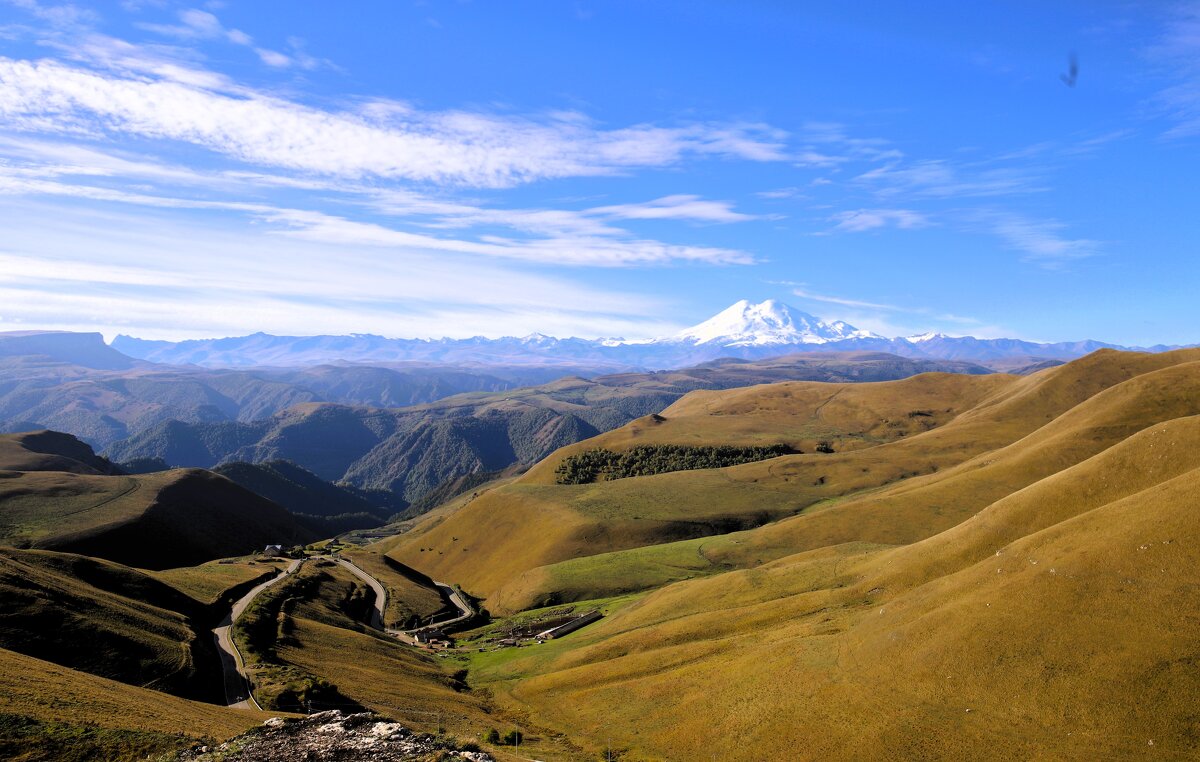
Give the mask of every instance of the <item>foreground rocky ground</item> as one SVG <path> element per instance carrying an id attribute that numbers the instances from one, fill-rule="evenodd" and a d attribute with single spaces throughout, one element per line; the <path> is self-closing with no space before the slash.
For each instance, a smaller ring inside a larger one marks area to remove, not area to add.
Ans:
<path id="1" fill-rule="evenodd" d="M 177 759 L 181 762 L 258 762 L 265 760 L 276 762 L 354 762 L 369 760 L 373 762 L 426 762 L 460 760 L 467 762 L 492 762 L 494 758 L 485 753 L 457 748 L 447 741 L 428 734 L 417 734 L 399 724 L 370 713 L 346 715 L 339 711 L 327 711 L 299 719 L 273 718 L 262 725 L 215 748 L 199 747 L 183 753 Z"/>

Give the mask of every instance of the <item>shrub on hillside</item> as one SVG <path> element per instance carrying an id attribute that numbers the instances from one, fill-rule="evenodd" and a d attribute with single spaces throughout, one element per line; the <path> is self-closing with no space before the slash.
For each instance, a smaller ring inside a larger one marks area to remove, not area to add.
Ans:
<path id="1" fill-rule="evenodd" d="M 676 471 L 727 467 L 797 453 L 793 448 L 784 444 L 742 447 L 728 446 L 642 445 L 620 453 L 602 448 L 590 449 L 563 459 L 556 470 L 556 479 L 559 484 L 584 484 L 598 481 L 650 475 Z"/>

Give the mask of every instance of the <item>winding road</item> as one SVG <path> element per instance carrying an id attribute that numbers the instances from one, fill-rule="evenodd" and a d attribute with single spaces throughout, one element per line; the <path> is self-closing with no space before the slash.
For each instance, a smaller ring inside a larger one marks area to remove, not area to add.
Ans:
<path id="1" fill-rule="evenodd" d="M 261 707 L 254 698 L 248 674 L 242 657 L 232 637 L 232 626 L 254 599 L 265 590 L 296 572 L 303 563 L 303 559 L 292 561 L 284 572 L 260 584 L 252 589 L 232 606 L 230 612 L 212 632 L 219 653 L 224 679 L 226 705 L 233 708 L 253 708 L 261 710 Z"/>
<path id="2" fill-rule="evenodd" d="M 212 631 L 222 666 L 226 703 L 227 707 L 262 709 L 253 696 L 252 686 L 243 658 L 232 637 L 233 625 L 259 594 L 297 572 L 306 559 L 299 559 L 291 562 L 284 572 L 256 586 L 233 604 L 230 611 Z M 376 595 L 369 626 L 415 645 L 415 635 L 421 631 L 449 626 L 466 620 L 474 616 L 475 612 L 461 594 L 451 586 L 438 582 L 433 582 L 461 612 L 455 618 L 404 631 L 386 629 L 384 621 L 387 598 L 386 589 L 377 579 L 347 559 L 336 557 L 336 561 L 370 586 Z"/>
<path id="3" fill-rule="evenodd" d="M 411 644 L 416 633 L 426 630 L 445 627 L 465 621 L 476 615 L 470 605 L 456 589 L 444 583 L 434 581 L 434 585 L 439 588 L 460 612 L 456 617 L 440 622 L 434 622 L 408 630 L 392 630 L 385 627 L 385 612 L 387 600 L 386 590 L 380 582 L 370 574 L 348 560 L 339 556 L 337 561 L 369 585 L 375 592 L 376 596 L 371 625 L 375 629 L 384 631 Z"/>
<path id="4" fill-rule="evenodd" d="M 375 593 L 375 603 L 372 612 L 370 626 L 381 631 L 385 630 L 384 621 L 387 598 L 386 590 L 380 582 L 361 568 L 349 561 L 339 556 L 336 561 L 357 576 L 369 585 Z"/>
<path id="5" fill-rule="evenodd" d="M 443 591 L 454 605 L 462 612 L 454 618 L 440 622 L 432 622 L 425 626 L 406 631 L 406 633 L 412 634 L 425 629 L 442 628 L 463 622 L 475 616 L 475 611 L 456 589 L 451 586 L 441 582 L 434 581 L 434 585 Z"/>

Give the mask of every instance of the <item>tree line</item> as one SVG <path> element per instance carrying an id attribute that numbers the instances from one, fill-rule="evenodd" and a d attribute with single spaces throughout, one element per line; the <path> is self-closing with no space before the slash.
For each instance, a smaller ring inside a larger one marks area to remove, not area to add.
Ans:
<path id="1" fill-rule="evenodd" d="M 558 484 L 581 484 L 684 470 L 720 468 L 792 454 L 799 454 L 798 450 L 784 444 L 753 446 L 694 446 L 665 444 L 661 445 L 641 445 L 619 452 L 601 448 L 590 449 L 564 458 L 555 471 Z"/>

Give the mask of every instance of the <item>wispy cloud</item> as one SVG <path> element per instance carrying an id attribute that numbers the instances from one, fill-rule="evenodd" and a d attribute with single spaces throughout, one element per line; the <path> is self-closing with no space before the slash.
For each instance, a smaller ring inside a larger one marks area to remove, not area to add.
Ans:
<path id="1" fill-rule="evenodd" d="M 892 305 L 819 294 L 805 288 L 792 288 L 793 295 L 809 300 L 825 303 L 851 307 L 874 309 L 889 311 L 912 311 Z"/>
<path id="2" fill-rule="evenodd" d="M 861 232 L 891 226 L 901 229 L 913 229 L 927 226 L 932 224 L 926 215 L 909 209 L 859 209 L 837 213 L 830 220 L 836 222 L 834 230 L 845 232 Z"/>
<path id="3" fill-rule="evenodd" d="M 386 247 L 399 252 L 444 252 L 481 257 L 528 261 L 554 265 L 608 267 L 694 263 L 717 265 L 752 265 L 755 257 L 743 251 L 723 248 L 672 244 L 634 237 L 623 230 L 588 224 L 586 214 L 527 211 L 525 223 L 512 219 L 522 213 L 474 209 L 475 224 L 490 216 L 493 221 L 504 221 L 515 227 L 533 228 L 546 235 L 539 238 L 519 238 L 485 235 L 469 239 L 461 237 L 442 237 L 396 229 L 379 223 L 354 220 L 317 211 L 280 207 L 256 202 L 200 200 L 151 195 L 104 187 L 45 179 L 0 164 L 0 194 L 62 196 L 157 208 L 231 211 L 270 223 L 277 235 L 348 246 Z M 433 202 L 429 211 L 443 211 Z"/>
<path id="4" fill-rule="evenodd" d="M 544 178 L 608 174 L 637 167 L 673 165 L 689 155 L 728 156 L 757 161 L 781 160 L 783 133 L 760 124 L 695 124 L 679 127 L 640 125 L 614 130 L 598 130 L 581 117 L 535 119 L 466 112 L 422 112 L 400 103 L 373 102 L 356 111 L 326 111 L 242 88 L 235 94 L 220 91 L 221 80 L 181 76 L 181 71 L 165 72 L 151 60 L 143 67 L 159 76 L 134 79 L 49 61 L 33 62 L 0 58 L 0 112 L 10 128 L 35 131 L 110 133 L 190 143 L 245 163 L 349 177 L 371 176 L 484 187 L 503 187 Z"/>
<path id="5" fill-rule="evenodd" d="M 665 311 L 661 298 L 599 287 L 469 259 L 454 252 L 406 250 L 402 257 L 386 247 L 334 244 L 310 238 L 282 237 L 248 227 L 218 229 L 173 215 L 165 227 L 161 219 L 103 209 L 80 209 L 64 220 L 58 207 L 22 202 L 0 205 L 0 222 L 6 233 L 0 249 L 0 324 L 17 317 L 44 327 L 134 332 L 146 336 L 227 335 L 261 329 L 278 333 L 373 332 L 399 336 L 470 336 L 486 325 L 490 334 L 523 334 L 538 330 L 564 335 L 654 335 L 679 329 L 657 317 Z"/>
<path id="6" fill-rule="evenodd" d="M 717 223 L 728 223 L 752 220 L 754 216 L 734 211 L 732 202 L 707 200 L 695 195 L 683 194 L 664 197 L 651 201 L 638 204 L 626 204 L 598 207 L 588 210 L 589 214 L 605 216 L 621 219 L 667 219 Z"/>
<path id="7" fill-rule="evenodd" d="M 302 41 L 295 37 L 288 41 L 294 52 L 289 54 L 255 45 L 254 38 L 240 29 L 226 28 L 215 14 L 199 9 L 189 9 L 179 12 L 179 24 L 164 24 L 141 22 L 135 26 L 150 32 L 182 40 L 224 40 L 230 43 L 252 49 L 264 64 L 276 68 L 285 68 L 296 66 L 307 69 L 315 69 L 321 65 L 322 61 L 304 52 Z"/>
<path id="8" fill-rule="evenodd" d="M 881 197 L 889 198 L 894 196 L 933 198 L 952 198 L 1001 196 L 1034 192 L 1046 189 L 1031 169 L 1020 167 L 1005 167 L 983 168 L 962 166 L 943 160 L 925 160 L 906 163 L 892 163 L 860 174 L 855 178 Z"/>
<path id="9" fill-rule="evenodd" d="M 882 138 L 864 138 L 850 135 L 848 128 L 843 124 L 835 122 L 807 122 L 800 137 L 807 143 L 797 155 L 798 163 L 802 166 L 833 168 L 848 162 L 866 162 L 899 161 L 904 154 L 887 140 Z"/>
<path id="10" fill-rule="evenodd" d="M 187 9 L 179 12 L 179 24 L 163 24 L 140 22 L 135 25 L 139 28 L 162 35 L 183 39 L 214 39 L 224 37 L 238 44 L 249 44 L 249 36 L 238 30 L 227 30 L 214 14 L 198 9 Z"/>
<path id="11" fill-rule="evenodd" d="M 526 240 L 489 236 L 473 241 L 451 238 L 441 238 L 392 229 L 378 224 L 356 221 L 312 211 L 279 209 L 259 212 L 261 217 L 284 227 L 284 234 L 296 238 L 345 245 L 364 245 L 426 251 L 443 251 L 480 256 L 525 260 L 549 264 L 603 266 L 655 265 L 679 262 L 714 264 L 752 264 L 754 258 L 745 252 L 720 248 L 668 244 L 652 240 L 599 238 L 581 236 Z"/>
<path id="12" fill-rule="evenodd" d="M 1024 259 L 1048 268 L 1060 268 L 1073 261 L 1094 256 L 1099 253 L 1101 244 L 1095 240 L 1069 237 L 1063 234 L 1068 226 L 1055 219 L 1044 220 L 1034 219 L 1013 213 L 993 211 L 980 211 L 972 214 L 971 219 L 982 225 L 984 229 L 998 236 L 1010 247 L 1024 253 Z"/>
<path id="13" fill-rule="evenodd" d="M 95 23 L 98 18 L 97 14 L 92 10 L 69 3 L 57 4 L 40 2 L 36 0 L 4 0 L 7 4 L 14 6 L 55 27 L 66 28 Z"/>
<path id="14" fill-rule="evenodd" d="M 1170 138 L 1192 137 L 1200 133 L 1200 1 L 1175 4 L 1167 11 L 1162 33 L 1147 52 L 1151 59 L 1163 67 L 1163 74 L 1170 83 L 1155 96 L 1156 106 L 1175 124 L 1164 134 Z"/>
<path id="15" fill-rule="evenodd" d="M 764 191 L 758 191 L 755 195 L 761 198 L 770 199 L 784 199 L 793 198 L 801 195 L 801 190 L 796 186 L 787 187 Z"/>
<path id="16" fill-rule="evenodd" d="M 1012 331 L 998 326 L 986 325 L 977 318 L 958 315 L 921 306 L 914 307 L 815 292 L 807 284 L 784 281 L 775 284 L 788 286 L 794 296 L 807 301 L 832 306 L 833 317 L 886 337 L 911 336 L 934 330 L 952 335 L 963 335 L 967 332 L 978 337 L 1012 336 Z"/>

